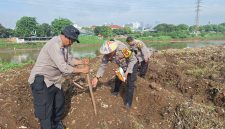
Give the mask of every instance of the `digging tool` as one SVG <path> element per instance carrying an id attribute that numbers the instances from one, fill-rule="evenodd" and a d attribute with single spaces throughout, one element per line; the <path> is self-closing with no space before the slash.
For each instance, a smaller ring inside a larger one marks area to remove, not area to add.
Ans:
<path id="1" fill-rule="evenodd" d="M 94 109 L 95 115 L 97 115 L 96 106 L 94 97 L 91 84 L 90 79 L 89 72 L 87 75 L 87 79 L 90 92 L 93 105 Z"/>
<path id="2" fill-rule="evenodd" d="M 84 89 L 84 87 L 83 87 L 74 81 L 73 80 L 74 85 L 75 85 L 81 89 Z"/>

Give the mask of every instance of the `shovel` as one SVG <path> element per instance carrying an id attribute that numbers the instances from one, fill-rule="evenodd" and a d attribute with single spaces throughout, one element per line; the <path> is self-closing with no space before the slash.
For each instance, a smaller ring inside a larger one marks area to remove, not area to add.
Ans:
<path id="1" fill-rule="evenodd" d="M 89 72 L 87 75 L 87 79 L 90 92 L 93 105 L 94 109 L 95 115 L 97 115 L 96 106 L 94 97 L 91 84 L 90 79 Z"/>

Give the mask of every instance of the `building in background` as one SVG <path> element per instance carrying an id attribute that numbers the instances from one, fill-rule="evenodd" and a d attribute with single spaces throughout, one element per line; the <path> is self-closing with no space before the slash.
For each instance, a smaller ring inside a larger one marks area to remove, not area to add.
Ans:
<path id="1" fill-rule="evenodd" d="M 131 23 L 125 24 L 124 27 L 130 27 L 132 31 L 143 31 L 144 27 L 143 23 L 139 22 L 133 22 Z"/>

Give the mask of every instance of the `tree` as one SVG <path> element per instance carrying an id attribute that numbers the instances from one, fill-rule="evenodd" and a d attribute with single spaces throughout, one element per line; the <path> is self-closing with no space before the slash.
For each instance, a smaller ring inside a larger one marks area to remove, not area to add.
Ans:
<path id="1" fill-rule="evenodd" d="M 13 36 L 14 35 L 14 31 L 12 29 L 6 28 L 0 24 L 0 38 L 8 38 Z"/>
<path id="2" fill-rule="evenodd" d="M 196 27 L 195 25 L 189 27 L 189 32 L 194 32 Z"/>
<path id="3" fill-rule="evenodd" d="M 53 35 L 57 35 L 60 34 L 63 28 L 68 25 L 72 25 L 73 23 L 68 19 L 64 18 L 60 18 L 58 19 L 54 19 L 51 23 L 53 34 Z"/>
<path id="4" fill-rule="evenodd" d="M 225 26 L 225 23 L 222 23 L 218 25 Z"/>
<path id="5" fill-rule="evenodd" d="M 0 36 L 2 39 L 4 32 L 5 34 L 5 27 L 0 24 Z"/>
<path id="6" fill-rule="evenodd" d="M 221 32 L 225 32 L 225 25 L 220 25 L 222 24 L 218 25 L 218 31 Z"/>
<path id="7" fill-rule="evenodd" d="M 35 17 L 29 17 L 25 16 L 21 18 L 21 19 L 16 22 L 16 28 L 15 30 L 16 36 L 23 37 L 28 37 L 34 35 L 35 35 L 36 27 L 38 23 L 37 22 Z"/>
<path id="8" fill-rule="evenodd" d="M 160 24 L 155 27 L 154 28 L 155 31 L 160 32 L 168 33 L 172 32 L 176 30 L 176 26 L 171 24 L 167 24 L 163 23 L 164 24 Z"/>
<path id="9" fill-rule="evenodd" d="M 14 35 L 14 30 L 12 29 L 6 28 L 5 31 L 4 39 L 5 38 L 13 37 Z"/>
<path id="10" fill-rule="evenodd" d="M 158 32 L 165 32 L 166 30 L 166 28 L 167 24 L 163 23 L 164 24 L 160 24 L 154 27 L 154 30 Z"/>
<path id="11" fill-rule="evenodd" d="M 181 24 L 177 26 L 176 29 L 178 31 L 187 31 L 189 28 L 189 26 L 185 24 Z"/>
<path id="12" fill-rule="evenodd" d="M 123 27 L 125 28 L 121 28 L 112 30 L 115 35 L 124 35 L 132 33 L 131 29 L 128 27 Z"/>
<path id="13" fill-rule="evenodd" d="M 39 36 L 44 37 L 48 36 L 47 37 L 51 36 L 51 26 L 49 24 L 45 23 L 44 23 L 40 25 L 37 25 L 36 35 Z"/>
<path id="14" fill-rule="evenodd" d="M 200 31 L 203 32 L 218 32 L 218 25 L 212 24 L 208 25 L 206 25 L 200 26 Z"/>
<path id="15" fill-rule="evenodd" d="M 222 23 L 218 25 L 218 31 L 221 32 L 225 32 L 225 23 Z"/>
<path id="16" fill-rule="evenodd" d="M 124 34 L 131 34 L 132 32 L 131 28 L 129 27 L 124 27 L 123 30 L 124 30 Z"/>
<path id="17" fill-rule="evenodd" d="M 111 31 L 114 33 L 112 34 L 117 35 L 123 35 L 123 30 L 121 29 L 115 29 Z"/>
<path id="18" fill-rule="evenodd" d="M 96 36 L 100 35 L 106 38 L 107 37 L 113 36 L 112 35 L 112 29 L 110 27 L 106 26 L 96 26 L 94 30 L 95 35 L 98 35 Z"/>

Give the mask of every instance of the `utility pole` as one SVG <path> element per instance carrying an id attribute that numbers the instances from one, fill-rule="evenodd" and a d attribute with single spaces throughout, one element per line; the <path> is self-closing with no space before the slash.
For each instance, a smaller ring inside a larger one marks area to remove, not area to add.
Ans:
<path id="1" fill-rule="evenodd" d="M 199 17 L 200 9 L 201 5 L 200 5 L 202 2 L 202 0 L 197 0 L 196 13 L 196 20 L 195 31 L 196 37 L 198 35 L 199 31 Z"/>

